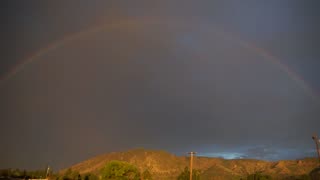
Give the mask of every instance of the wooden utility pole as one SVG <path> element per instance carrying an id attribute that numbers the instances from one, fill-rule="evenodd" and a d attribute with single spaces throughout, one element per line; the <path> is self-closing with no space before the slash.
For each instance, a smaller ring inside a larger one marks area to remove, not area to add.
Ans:
<path id="1" fill-rule="evenodd" d="M 313 140 L 315 141 L 317 153 L 319 161 L 320 164 L 320 154 L 319 145 L 320 141 L 316 134 L 315 133 L 312 137 Z"/>
<path id="2" fill-rule="evenodd" d="M 45 178 L 48 179 L 50 171 L 50 168 L 48 164 L 46 170 Z"/>
<path id="3" fill-rule="evenodd" d="M 195 152 L 190 152 L 187 154 L 190 154 L 190 180 L 192 180 L 192 176 L 193 164 L 193 156 L 197 153 Z"/>

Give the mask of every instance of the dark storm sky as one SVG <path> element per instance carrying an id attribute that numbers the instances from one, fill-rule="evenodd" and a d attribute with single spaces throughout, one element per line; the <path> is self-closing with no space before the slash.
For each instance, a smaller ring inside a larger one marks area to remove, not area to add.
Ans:
<path id="1" fill-rule="evenodd" d="M 1 1 L 1 10 L 0 113 L 1 122 L 0 141 L 0 168 L 43 168 L 48 163 L 56 170 L 64 168 L 93 156 L 108 152 L 140 147 L 165 150 L 180 155 L 192 150 L 200 155 L 230 158 L 254 158 L 270 160 L 291 159 L 316 155 L 311 137 L 313 132 L 320 133 L 320 77 L 320 42 L 319 3 L 315 1 L 280 1 L 276 0 L 262 1 L 212 1 L 174 1 L 170 0 L 154 1 L 103 1 L 98 0 L 42 1 L 11 1 Z"/>

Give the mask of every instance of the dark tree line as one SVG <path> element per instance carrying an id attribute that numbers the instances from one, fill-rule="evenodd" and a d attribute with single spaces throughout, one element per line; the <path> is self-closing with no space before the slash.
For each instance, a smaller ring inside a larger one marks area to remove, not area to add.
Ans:
<path id="1" fill-rule="evenodd" d="M 60 180 L 98 180 L 98 178 L 95 174 L 89 173 L 81 174 L 77 171 L 73 171 L 72 169 L 68 169 L 64 174 L 54 175 L 56 176 L 51 179 Z"/>
<path id="2" fill-rule="evenodd" d="M 29 179 L 33 179 L 46 178 L 47 173 L 46 170 L 35 170 L 31 171 L 16 169 L 11 168 L 9 169 L 0 169 L 0 177 L 15 178 Z"/>

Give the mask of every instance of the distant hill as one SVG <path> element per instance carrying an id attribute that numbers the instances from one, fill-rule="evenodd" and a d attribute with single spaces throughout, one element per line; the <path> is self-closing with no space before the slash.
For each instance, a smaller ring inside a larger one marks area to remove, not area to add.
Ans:
<path id="1" fill-rule="evenodd" d="M 308 173 L 318 166 L 316 158 L 308 158 L 297 160 L 286 160 L 274 162 L 250 159 L 242 159 L 228 160 L 220 158 L 196 157 L 194 160 L 194 169 L 199 169 L 201 172 L 201 179 L 239 179 L 258 172 L 262 174 L 266 174 L 276 179 L 284 179 L 292 177 L 297 177 Z M 94 157 L 70 167 L 73 170 L 80 172 L 81 174 L 89 172 L 96 174 L 98 174 L 101 168 L 108 162 L 112 160 L 116 160 L 125 161 L 135 165 L 142 171 L 148 169 L 156 179 L 167 179 L 165 180 L 175 179 L 183 170 L 187 166 L 189 166 L 189 157 L 180 157 L 161 150 L 155 150 L 135 149 L 125 152 L 114 152 Z"/>

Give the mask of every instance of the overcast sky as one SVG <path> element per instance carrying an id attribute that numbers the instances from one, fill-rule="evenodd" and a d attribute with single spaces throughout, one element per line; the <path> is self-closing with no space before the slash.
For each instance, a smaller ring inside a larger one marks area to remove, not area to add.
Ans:
<path id="1" fill-rule="evenodd" d="M 197 151 L 198 155 L 229 158 L 253 158 L 269 160 L 288 159 L 316 156 L 315 147 L 311 137 L 314 132 L 320 134 L 320 70 L 320 44 L 319 3 L 315 1 L 280 1 L 276 0 L 262 1 L 215 0 L 199 1 L 146 0 L 142 1 L 63 0 L 47 1 L 39 0 L 21 1 L 1 1 L 1 13 L 0 108 L 1 127 L 0 136 L 0 168 L 22 168 L 32 169 L 43 168 L 48 164 L 58 170 L 103 153 L 140 147 L 166 150 L 181 156 L 190 151 Z"/>

